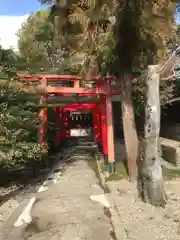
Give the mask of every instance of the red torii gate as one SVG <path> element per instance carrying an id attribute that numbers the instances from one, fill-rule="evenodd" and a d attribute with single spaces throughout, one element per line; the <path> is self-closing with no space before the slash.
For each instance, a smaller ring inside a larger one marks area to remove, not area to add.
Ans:
<path id="1" fill-rule="evenodd" d="M 77 76 L 67 75 L 20 75 L 20 80 L 24 82 L 40 82 L 40 85 L 35 87 L 30 85 L 22 88 L 26 91 L 35 92 L 40 87 L 41 96 L 40 99 L 40 104 L 45 105 L 48 103 L 48 94 L 54 94 L 57 96 L 70 97 L 74 94 L 79 97 L 88 97 L 99 96 L 99 102 L 91 102 L 77 103 L 69 103 L 65 106 L 55 106 L 56 114 L 56 121 L 59 123 L 63 123 L 66 128 L 66 132 L 62 132 L 59 130 L 56 131 L 56 144 L 59 145 L 62 139 L 69 137 L 68 118 L 68 112 L 75 111 L 80 111 L 86 109 L 91 109 L 93 116 L 93 125 L 96 141 L 101 144 L 103 155 L 104 155 L 105 163 L 108 163 L 110 173 L 115 171 L 115 163 L 114 142 L 113 129 L 112 106 L 112 94 L 120 94 L 120 88 L 116 86 L 112 86 L 112 81 L 117 81 L 118 79 L 114 77 L 106 77 L 102 78 L 98 77 L 92 79 L 92 81 L 96 82 L 96 87 L 80 87 L 81 78 Z M 39 132 L 40 141 L 42 144 L 46 142 L 45 135 L 47 128 L 48 117 L 47 116 L 47 108 L 41 108 L 40 115 L 42 120 Z M 72 87 L 56 86 L 52 86 L 48 84 L 54 82 L 62 83 L 67 82 L 71 81 L 74 83 Z"/>

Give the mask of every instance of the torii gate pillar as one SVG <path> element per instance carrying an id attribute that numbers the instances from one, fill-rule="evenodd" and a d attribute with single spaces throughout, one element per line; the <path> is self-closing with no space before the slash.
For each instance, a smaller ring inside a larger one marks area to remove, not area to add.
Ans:
<path id="1" fill-rule="evenodd" d="M 93 109 L 92 113 L 93 117 L 93 125 L 94 129 L 95 139 L 100 146 L 100 117 L 97 106 Z"/>
<path id="2" fill-rule="evenodd" d="M 62 138 L 61 133 L 62 129 L 61 129 L 62 113 L 61 109 L 58 105 L 56 108 L 55 106 L 56 114 L 56 132 L 55 145 L 57 149 L 60 145 Z"/>
<path id="3" fill-rule="evenodd" d="M 108 155 L 107 138 L 107 129 L 106 112 L 106 103 L 105 96 L 101 96 L 100 99 L 100 118 L 101 134 L 101 142 L 102 150 L 104 157 L 104 163 L 107 164 L 108 164 Z"/>
<path id="4" fill-rule="evenodd" d="M 106 97 L 106 111 L 107 129 L 107 139 L 108 157 L 108 169 L 109 173 L 114 173 L 115 171 L 115 160 L 114 143 L 114 137 L 113 124 L 113 120 L 112 103 L 112 99 L 110 94 L 107 94 Z"/>
<path id="5" fill-rule="evenodd" d="M 46 134 L 47 134 L 48 122 L 47 112 L 47 108 L 41 108 L 39 116 L 40 114 L 41 121 L 39 129 L 39 135 L 40 143 L 43 145 L 47 143 Z M 45 93 L 41 96 L 40 100 L 40 104 L 47 104 L 48 100 L 47 93 Z M 42 87 L 46 87 L 47 85 L 47 79 L 45 78 L 43 78 L 41 82 L 42 86 Z"/>

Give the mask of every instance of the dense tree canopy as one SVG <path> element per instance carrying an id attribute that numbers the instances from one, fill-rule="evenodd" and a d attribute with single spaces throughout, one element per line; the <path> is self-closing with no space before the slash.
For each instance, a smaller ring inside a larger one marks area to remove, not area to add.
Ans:
<path id="1" fill-rule="evenodd" d="M 176 8 L 176 4 L 170 0 L 157 2 L 156 0 L 148 1 L 141 0 L 135 1 L 134 0 L 128 1 L 84 1 L 57 1 L 41 0 L 42 4 L 47 3 L 51 4 L 51 14 L 55 28 L 58 34 L 64 37 L 69 22 L 80 23 L 81 27 L 81 33 L 76 40 L 77 43 L 80 38 L 80 44 L 77 44 L 76 52 L 80 51 L 85 53 L 85 68 L 89 59 L 93 60 L 97 63 L 96 57 L 100 55 L 109 62 L 109 66 L 105 63 L 107 71 L 117 75 L 119 71 L 127 70 L 127 66 L 130 71 L 139 71 L 145 68 L 149 64 L 154 64 L 159 60 L 163 61 L 167 55 L 167 43 L 174 33 L 174 22 L 173 18 Z M 115 24 L 113 28 L 113 33 L 109 33 L 109 28 L 110 19 L 113 19 L 113 16 L 116 16 Z M 108 59 L 102 55 L 102 47 L 109 52 Z M 113 47 L 115 51 L 111 51 Z"/>
<path id="2" fill-rule="evenodd" d="M 114 10 L 114 1 L 98 1 L 100 0 L 92 1 L 80 1 L 67 1 L 63 3 L 58 1 L 51 7 L 51 14 L 55 28 L 56 32 L 55 37 L 58 40 L 62 41 L 63 37 L 69 35 L 69 26 L 71 26 L 77 30 L 77 26 L 79 26 L 79 31 L 74 32 L 75 34 L 74 42 L 76 43 L 71 51 L 71 56 L 78 55 L 82 56 L 82 62 L 80 74 L 87 79 L 91 78 L 93 75 L 97 75 L 98 71 L 98 66 L 96 58 L 99 54 L 100 50 L 110 24 L 111 24 L 110 19 Z M 43 3 L 48 3 L 53 4 L 53 1 L 40 1 Z"/>
<path id="3" fill-rule="evenodd" d="M 18 40 L 19 50 L 21 55 L 26 61 L 29 68 L 30 69 L 36 71 L 40 71 L 41 68 L 43 68 L 47 71 L 53 67 L 53 60 L 52 56 L 53 52 L 52 44 L 53 36 L 53 26 L 51 23 L 48 19 L 49 15 L 49 11 L 47 10 L 43 10 L 36 13 L 31 14 L 22 26 L 22 27 L 19 32 L 19 42 Z"/>
<path id="4" fill-rule="evenodd" d="M 167 44 L 169 40 L 175 32 L 173 14 L 175 11 L 175 3 L 169 0 L 163 1 L 158 1 L 153 0 L 149 1 L 139 0 L 135 1 L 131 0 L 124 3 L 125 4 L 120 3 L 117 9 L 116 18 L 116 24 L 114 30 L 114 35 L 116 43 L 114 54 L 116 55 L 117 60 L 119 64 L 119 72 L 130 72 L 143 70 L 149 65 L 153 64 L 157 64 L 159 60 L 164 61 L 167 55 Z"/>
<path id="5" fill-rule="evenodd" d="M 69 23 L 65 32 L 64 35 L 58 34 L 54 26 L 52 17 L 49 10 L 41 10 L 41 11 L 31 14 L 27 20 L 24 23 L 18 34 L 19 38 L 19 48 L 21 56 L 26 60 L 29 70 L 36 72 L 40 71 L 49 72 L 59 72 L 76 71 L 76 67 L 82 59 L 81 57 L 73 55 L 71 54 L 77 49 L 78 41 L 78 33 L 80 32 L 80 28 L 79 24 L 73 24 Z"/>

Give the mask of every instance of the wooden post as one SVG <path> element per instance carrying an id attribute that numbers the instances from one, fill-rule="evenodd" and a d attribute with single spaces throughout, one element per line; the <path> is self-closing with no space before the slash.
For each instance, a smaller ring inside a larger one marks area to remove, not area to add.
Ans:
<path id="1" fill-rule="evenodd" d="M 61 117 L 60 121 L 61 127 L 61 140 L 65 140 L 66 139 L 65 124 L 65 115 L 64 110 L 65 109 L 61 108 Z"/>
<path id="2" fill-rule="evenodd" d="M 100 151 L 102 152 L 102 140 L 101 125 L 101 103 L 97 105 L 98 120 L 98 126 L 99 140 L 98 144 L 99 146 Z"/>
<path id="3" fill-rule="evenodd" d="M 108 164 L 108 156 L 107 139 L 107 130 L 106 113 L 106 101 L 104 96 L 101 96 L 101 103 L 100 107 L 101 113 L 100 117 L 101 127 L 101 138 L 102 150 L 104 157 L 104 163 L 107 164 Z"/>
<path id="4" fill-rule="evenodd" d="M 96 117 L 95 116 L 96 112 L 94 108 L 92 111 L 93 127 L 94 138 L 96 141 L 97 143 L 97 130 Z"/>
<path id="5" fill-rule="evenodd" d="M 164 206 L 166 203 L 166 193 L 165 195 L 163 176 L 162 172 L 160 155 L 159 148 L 159 143 L 160 121 L 160 106 L 159 87 L 160 75 L 157 70 L 157 66 L 148 66 L 148 75 L 146 81 L 146 95 L 145 118 L 145 156 L 143 164 L 143 168 L 142 175 L 143 173 L 144 196 L 144 200 L 156 206 Z"/>
<path id="6" fill-rule="evenodd" d="M 75 80 L 74 83 L 74 88 L 78 90 L 79 88 L 79 80 Z"/>
<path id="7" fill-rule="evenodd" d="M 97 130 L 97 142 L 100 143 L 100 115 L 97 108 L 96 109 L 96 116 Z"/>
<path id="8" fill-rule="evenodd" d="M 47 113 L 47 108 L 42 108 L 39 115 L 41 119 L 41 121 L 39 129 L 39 139 L 41 144 L 43 145 L 47 143 L 46 135 L 48 126 L 47 120 L 48 122 Z M 40 104 L 42 104 L 42 105 L 47 103 L 48 101 L 47 95 L 46 93 L 44 94 L 40 97 Z M 47 87 L 47 79 L 45 78 L 43 78 L 41 82 L 42 87 Z"/>
<path id="9" fill-rule="evenodd" d="M 57 106 L 56 109 L 56 135 L 55 144 L 56 148 L 59 147 L 61 140 L 61 108 Z"/>
<path id="10" fill-rule="evenodd" d="M 63 122 L 64 120 L 65 134 L 65 138 L 69 138 L 70 136 L 69 120 L 69 112 L 68 111 L 64 111 L 63 114 L 63 120 L 64 118 Z"/>
<path id="11" fill-rule="evenodd" d="M 110 86 L 108 86 L 107 87 L 106 104 L 106 110 L 107 128 L 107 138 L 108 156 L 108 163 L 109 173 L 114 173 L 115 171 L 115 161 L 114 144 L 114 137 L 113 124 L 113 120 L 112 103 L 112 98 L 109 90 Z M 106 84 L 108 85 L 108 83 Z"/>
<path id="12" fill-rule="evenodd" d="M 99 114 L 97 110 L 97 106 L 96 108 L 94 108 L 92 112 L 93 118 L 93 126 L 95 138 L 97 143 L 99 143 L 100 139 L 100 131 L 99 127 L 100 129 L 99 118 Z"/>

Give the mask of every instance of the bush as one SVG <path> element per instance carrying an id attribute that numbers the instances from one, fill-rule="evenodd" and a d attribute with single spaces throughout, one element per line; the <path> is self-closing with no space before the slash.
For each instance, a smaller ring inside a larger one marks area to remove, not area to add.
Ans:
<path id="1" fill-rule="evenodd" d="M 28 93 L 21 92 L 21 85 L 18 81 L 14 80 L 8 81 L 2 84 L 0 83 L 0 122 L 0 161 L 1 169 L 4 168 L 6 169 L 13 168 L 24 165 L 31 165 L 40 161 L 43 159 L 47 152 L 47 147 L 42 147 L 38 142 L 37 133 L 37 129 L 40 121 L 38 111 L 38 104 L 32 99 L 30 93 L 28 98 Z"/>

